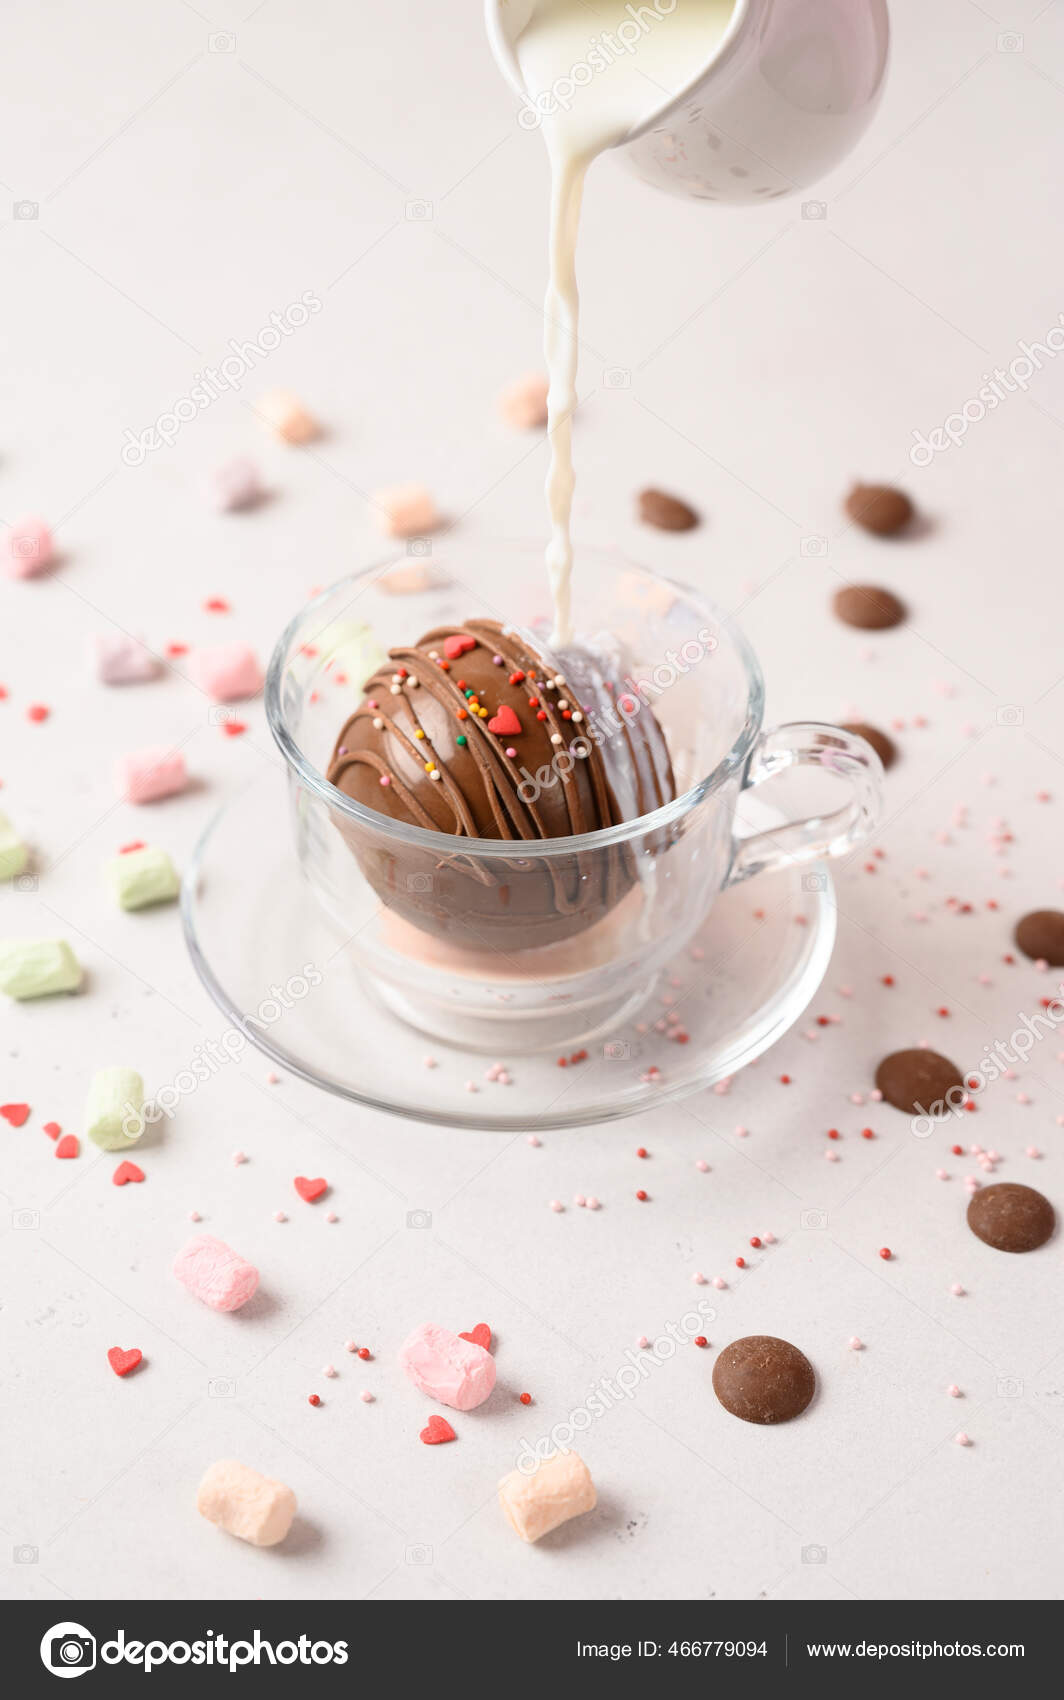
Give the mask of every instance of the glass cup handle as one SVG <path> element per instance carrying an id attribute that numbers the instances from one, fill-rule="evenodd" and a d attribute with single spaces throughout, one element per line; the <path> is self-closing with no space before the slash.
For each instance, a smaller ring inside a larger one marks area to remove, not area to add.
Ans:
<path id="1" fill-rule="evenodd" d="M 825 857 L 838 857 L 855 848 L 869 836 L 880 813 L 883 770 L 879 757 L 865 740 L 836 726 L 812 722 L 787 723 L 763 733 L 748 762 L 742 790 L 759 786 L 774 775 L 794 766 L 822 767 L 848 783 L 851 794 L 848 802 L 831 813 L 788 822 L 735 839 L 733 859 L 727 883 L 734 884 L 760 873 Z M 742 822 L 742 792 L 736 809 L 736 821 Z"/>

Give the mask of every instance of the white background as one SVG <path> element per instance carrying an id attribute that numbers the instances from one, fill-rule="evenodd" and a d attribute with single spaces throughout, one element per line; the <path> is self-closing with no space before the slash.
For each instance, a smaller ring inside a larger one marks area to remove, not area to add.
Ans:
<path id="1" fill-rule="evenodd" d="M 1059 323 L 1064 8 L 1038 0 L 897 0 L 893 76 L 873 130 L 822 190 L 826 218 L 803 219 L 798 201 L 729 213 L 658 196 L 605 160 L 590 180 L 581 253 L 584 335 L 577 533 L 690 579 L 739 615 L 765 663 L 772 717 L 902 719 L 874 875 L 859 856 L 840 875 L 837 956 L 811 1012 L 843 1017 L 807 1040 L 805 1022 L 734 1085 L 613 1128 L 526 1141 L 406 1126 L 287 1081 L 270 1088 L 261 1057 L 222 1071 L 137 1151 L 147 1182 L 115 1190 L 106 1154 L 56 1165 L 43 1120 L 77 1133 L 92 1069 L 122 1061 L 158 1085 L 223 1026 L 186 961 L 175 908 L 128 917 L 111 907 L 99 868 L 124 840 L 150 836 L 182 862 L 216 806 L 276 756 L 255 703 L 243 739 L 225 739 L 181 673 L 123 693 L 95 684 L 82 661 L 87 634 L 118 624 L 160 645 L 248 638 L 263 655 L 308 590 L 362 563 L 377 545 L 365 493 L 393 480 L 425 480 L 466 537 L 542 536 L 543 442 L 507 432 L 494 410 L 500 385 L 539 361 L 547 167 L 488 56 L 475 0 L 260 0 L 56 1 L 7 16 L 0 164 L 5 350 L 0 380 L 0 515 L 40 511 L 57 527 L 63 559 L 51 578 L 0 584 L 0 802 L 35 847 L 40 890 L 0 896 L 0 931 L 65 933 L 89 974 L 82 997 L 2 1011 L 0 1099 L 34 1106 L 22 1130 L 2 1126 L 3 1590 L 26 1597 L 615 1597 L 1059 1596 L 1063 1390 L 1059 1244 L 1010 1260 L 970 1236 L 954 1127 L 919 1142 L 894 1110 L 852 1103 L 885 1051 L 926 1038 L 968 1067 L 1049 989 L 1049 976 L 1001 961 L 1020 913 L 1059 901 L 1064 795 L 1059 581 L 1064 363 L 1057 361 L 922 472 L 908 465 L 908 445 L 977 393 L 984 372 Z M 820 1394 L 803 1421 L 772 1431 L 737 1424 L 711 1395 L 712 1351 L 684 1350 L 579 1443 L 601 1492 L 598 1512 L 534 1549 L 517 1542 L 494 1503 L 495 1480 L 634 1346 L 709 1294 L 713 1349 L 749 1331 L 787 1335 L 813 1358 Z M 999 1177 L 1033 1182 L 1064 1206 L 1062 1065 L 1049 1038 L 1017 1081 L 995 1087 L 959 1131 L 1003 1153 Z M 499 1391 L 444 1449 L 418 1444 L 430 1407 L 396 1368 L 399 1341 L 424 1319 L 496 1329 Z M 120 450 L 228 350 L 309 289 L 325 306 L 237 395 L 222 398 L 137 469 Z M 256 1552 L 199 1520 L 193 1494 L 206 1463 L 229 1454 L 292 1483 L 302 1515 L 282 1549 Z M 168 1274 L 192 1210 L 263 1269 L 263 1298 L 234 1318 L 202 1310 Z M 195 790 L 149 814 L 113 803 L 111 760 L 124 749 L 184 738 Z M 845 527 L 839 501 L 854 476 L 902 480 L 927 518 L 916 538 L 887 545 Z M 910 623 L 871 642 L 831 618 L 829 596 L 846 579 L 887 583 L 909 603 Z M 248 404 L 277 384 L 300 392 L 328 432 L 309 454 L 267 441 Z M 274 494 L 254 515 L 217 516 L 202 493 L 209 470 L 235 451 L 255 456 Z M 633 522 L 633 494 L 648 482 L 685 494 L 707 517 L 685 538 L 645 532 Z M 325 1174 L 337 1223 L 293 1195 L 294 1174 Z M 121 1382 L 104 1358 L 111 1345 L 140 1346 L 148 1362 Z M 767 1228 L 779 1239 L 740 1275 L 732 1260 Z M 691 1286 L 694 1269 L 728 1274 L 726 1292 Z M 1014 837 L 998 854 L 987 836 L 999 816 Z M 842 1131 L 837 1165 L 822 1160 L 830 1125 Z M 342 1352 L 349 1336 L 373 1348 L 367 1365 Z M 606 367 L 630 372 L 629 388 L 602 387 Z M 576 1191 L 601 1197 L 597 1215 L 573 1207 Z M 421 1066 L 415 1038 L 395 1068 Z"/>

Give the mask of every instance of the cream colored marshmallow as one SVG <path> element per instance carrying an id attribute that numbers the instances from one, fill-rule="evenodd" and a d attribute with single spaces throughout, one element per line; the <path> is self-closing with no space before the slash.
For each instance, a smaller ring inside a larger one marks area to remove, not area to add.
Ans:
<path id="1" fill-rule="evenodd" d="M 273 1546 L 283 1540 L 288 1533 L 296 1512 L 296 1499 L 292 1490 L 283 1483 L 265 1476 L 235 1460 L 220 1460 L 209 1466 L 201 1481 L 197 1493 L 197 1509 L 204 1518 L 233 1535 L 259 1547 Z"/>
<path id="2" fill-rule="evenodd" d="M 596 1492 L 587 1466 L 579 1455 L 572 1451 L 554 1454 L 529 1475 L 515 1469 L 499 1483 L 499 1501 L 514 1531 L 526 1542 L 534 1542 L 572 1518 L 594 1509 L 597 1502 Z"/>

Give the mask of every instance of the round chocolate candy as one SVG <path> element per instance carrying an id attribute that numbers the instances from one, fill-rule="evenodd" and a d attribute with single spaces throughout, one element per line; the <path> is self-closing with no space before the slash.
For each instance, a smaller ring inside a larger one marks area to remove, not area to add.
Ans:
<path id="1" fill-rule="evenodd" d="M 845 510 L 849 518 L 866 530 L 878 536 L 893 536 L 912 520 L 914 512 L 913 503 L 904 492 L 890 486 L 856 483 L 845 500 Z"/>
<path id="2" fill-rule="evenodd" d="M 668 531 L 685 531 L 697 527 L 700 517 L 691 507 L 679 499 L 659 490 L 648 488 L 641 492 L 639 498 L 639 516 L 643 523 Z"/>
<path id="3" fill-rule="evenodd" d="M 906 618 L 906 609 L 899 599 L 882 587 L 851 584 L 843 587 L 835 595 L 833 602 L 834 611 L 842 622 L 857 628 L 870 630 L 887 629 L 899 624 Z"/>
<path id="4" fill-rule="evenodd" d="M 943 1116 L 966 1095 L 964 1080 L 957 1066 L 949 1059 L 929 1049 L 915 1048 L 895 1052 L 885 1057 L 876 1069 L 875 1084 L 887 1102 L 908 1114 Z"/>
<path id="5" fill-rule="evenodd" d="M 815 1393 L 816 1379 L 812 1365 L 800 1350 L 785 1340 L 771 1336 L 753 1335 L 734 1341 L 721 1352 L 714 1366 L 712 1381 L 717 1398 L 729 1413 L 747 1422 L 768 1425 L 784 1422 L 798 1416 L 807 1408 Z"/>
<path id="6" fill-rule="evenodd" d="M 1032 960 L 1043 960 L 1053 966 L 1064 965 L 1064 912 L 1048 909 L 1031 912 L 1020 919 L 1015 928 L 1014 936 L 1017 946 Z"/>
<path id="7" fill-rule="evenodd" d="M 842 723 L 842 729 L 862 738 L 875 750 L 885 770 L 890 769 L 897 757 L 897 748 L 891 739 L 884 733 L 869 723 Z"/>
<path id="8" fill-rule="evenodd" d="M 967 1222 L 975 1236 L 995 1249 L 1013 1253 L 1020 1253 L 1037 1249 L 1051 1237 L 1055 1226 L 1055 1212 L 1050 1202 L 1037 1190 L 1021 1184 L 1004 1182 L 981 1188 L 972 1195 L 967 1211 Z"/>

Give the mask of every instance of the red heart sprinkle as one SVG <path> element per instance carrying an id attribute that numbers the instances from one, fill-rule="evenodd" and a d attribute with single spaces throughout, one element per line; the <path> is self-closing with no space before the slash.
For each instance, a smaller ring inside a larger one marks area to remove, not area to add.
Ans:
<path id="1" fill-rule="evenodd" d="M 420 1440 L 427 1445 L 435 1445 L 453 1441 L 457 1438 L 455 1431 L 447 1420 L 438 1415 L 432 1415 L 429 1420 L 427 1426 L 420 1431 Z"/>
<path id="2" fill-rule="evenodd" d="M 247 724 L 238 720 L 229 720 L 222 723 L 222 728 L 224 735 L 231 737 L 235 737 L 243 735 L 247 730 Z"/>
<path id="3" fill-rule="evenodd" d="M 522 725 L 514 710 L 507 704 L 503 704 L 488 722 L 488 730 L 499 736 L 515 736 L 522 732 Z"/>
<path id="4" fill-rule="evenodd" d="M 58 1140 L 55 1150 L 56 1157 L 61 1159 L 78 1158 L 80 1148 L 77 1137 L 68 1133 Z"/>
<path id="5" fill-rule="evenodd" d="M 309 1178 L 302 1176 L 297 1176 L 294 1180 L 295 1189 L 300 1197 L 307 1202 L 312 1202 L 319 1198 L 328 1188 L 328 1181 L 323 1178 Z"/>
<path id="6" fill-rule="evenodd" d="M 43 1130 L 52 1140 L 57 1140 L 61 1133 L 61 1126 L 56 1122 L 50 1121 L 43 1124 Z"/>
<path id="7" fill-rule="evenodd" d="M 141 1350 L 136 1348 L 126 1349 L 117 1346 L 109 1349 L 107 1353 L 108 1362 L 117 1376 L 124 1377 L 135 1369 L 142 1361 L 143 1355 Z"/>
<path id="8" fill-rule="evenodd" d="M 213 612 L 221 612 L 226 613 L 230 611 L 230 605 L 223 597 L 212 597 L 207 599 L 204 605 L 206 611 Z"/>
<path id="9" fill-rule="evenodd" d="M 142 1182 L 145 1178 L 143 1170 L 136 1164 L 128 1160 L 123 1160 L 117 1167 L 112 1176 L 112 1185 L 123 1186 L 130 1182 Z"/>
<path id="10" fill-rule="evenodd" d="M 454 660 L 477 647 L 477 640 L 470 636 L 462 634 L 455 634 L 445 638 L 444 649 L 446 655 L 450 660 Z"/>
<path id="11" fill-rule="evenodd" d="M 459 1338 L 480 1345 L 485 1351 L 490 1350 L 491 1338 L 491 1328 L 485 1323 L 478 1323 L 471 1331 L 460 1333 Z"/>
<path id="12" fill-rule="evenodd" d="M 0 1106 L 0 1115 L 14 1127 L 21 1127 L 29 1117 L 30 1111 L 30 1105 L 23 1103 L 11 1103 Z"/>
<path id="13" fill-rule="evenodd" d="M 167 655 L 174 658 L 182 656 L 188 652 L 188 645 L 183 643 L 174 641 L 166 644 L 165 649 Z"/>

